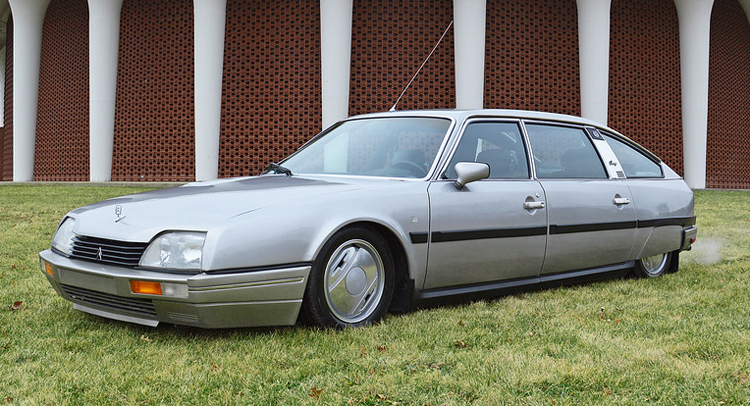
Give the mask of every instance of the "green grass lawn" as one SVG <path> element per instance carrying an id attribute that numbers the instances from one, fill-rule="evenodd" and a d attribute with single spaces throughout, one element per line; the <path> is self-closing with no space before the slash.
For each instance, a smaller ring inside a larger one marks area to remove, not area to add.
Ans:
<path id="1" fill-rule="evenodd" d="M 142 188 L 55 185 L 2 185 L 0 193 L 0 404 L 37 405 L 92 404 L 409 405 L 572 405 L 601 404 L 624 405 L 750 405 L 750 192 L 702 191 L 696 194 L 699 240 L 693 251 L 681 255 L 681 271 L 656 280 L 624 279 L 502 297 L 497 299 L 389 316 L 379 325 L 338 332 L 301 327 L 270 329 L 202 330 L 164 325 L 154 329 L 105 320 L 76 311 L 53 291 L 39 269 L 37 253 L 47 247 L 58 221 L 70 209 L 105 198 L 146 190 Z"/>

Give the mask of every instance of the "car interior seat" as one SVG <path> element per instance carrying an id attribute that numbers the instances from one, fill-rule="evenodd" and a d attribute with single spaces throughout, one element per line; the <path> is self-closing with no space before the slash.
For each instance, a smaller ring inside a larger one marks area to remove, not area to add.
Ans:
<path id="1" fill-rule="evenodd" d="M 475 161 L 481 163 L 487 163 L 490 167 L 490 178 L 496 179 L 501 178 L 512 178 L 516 177 L 518 165 L 517 159 L 513 151 L 501 149 L 489 149 L 479 153 Z"/>
<path id="2" fill-rule="evenodd" d="M 594 151 L 583 147 L 567 149 L 560 157 L 560 163 L 564 170 L 560 173 L 561 177 L 576 178 L 601 178 L 607 176 L 603 171 L 602 165 Z"/>

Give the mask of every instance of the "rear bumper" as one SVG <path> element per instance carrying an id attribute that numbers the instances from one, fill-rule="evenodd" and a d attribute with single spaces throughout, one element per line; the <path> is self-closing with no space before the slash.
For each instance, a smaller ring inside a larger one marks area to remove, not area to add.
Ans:
<path id="1" fill-rule="evenodd" d="M 92 262 L 72 260 L 47 250 L 40 253 L 42 271 L 57 292 L 64 298 L 74 303 L 74 309 L 103 317 L 155 327 L 161 322 L 205 328 L 217 328 L 292 325 L 296 322 L 311 266 L 292 266 L 285 268 L 215 274 L 205 273 L 193 275 L 172 274 L 103 265 Z M 130 283 L 134 280 L 161 283 L 162 295 L 132 293 Z"/>
<path id="2" fill-rule="evenodd" d="M 683 229 L 682 245 L 681 246 L 680 251 L 690 250 L 692 245 L 695 241 L 697 237 L 698 230 L 697 226 L 692 226 L 687 228 Z"/>

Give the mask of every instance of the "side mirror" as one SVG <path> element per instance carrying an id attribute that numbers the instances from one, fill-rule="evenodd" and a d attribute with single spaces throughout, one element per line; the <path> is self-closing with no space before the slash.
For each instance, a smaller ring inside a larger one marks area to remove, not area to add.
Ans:
<path id="1" fill-rule="evenodd" d="M 490 166 L 484 163 L 466 162 L 459 162 L 454 167 L 457 177 L 454 186 L 458 189 L 462 189 L 467 184 L 479 180 L 488 178 L 490 174 Z"/>

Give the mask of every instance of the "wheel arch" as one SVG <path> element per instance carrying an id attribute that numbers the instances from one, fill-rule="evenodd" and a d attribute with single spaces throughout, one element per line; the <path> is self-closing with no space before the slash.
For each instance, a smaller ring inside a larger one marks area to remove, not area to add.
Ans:
<path id="1" fill-rule="evenodd" d="M 341 225 L 338 229 L 332 231 L 328 238 L 340 231 L 348 228 L 357 227 L 365 227 L 381 235 L 385 239 L 394 262 L 394 272 L 396 279 L 394 285 L 394 293 L 389 311 L 409 311 L 412 307 L 414 292 L 414 281 L 410 267 L 408 255 L 401 239 L 395 231 L 386 225 L 374 221 L 362 220 Z M 316 255 L 320 255 L 319 251 Z"/>

